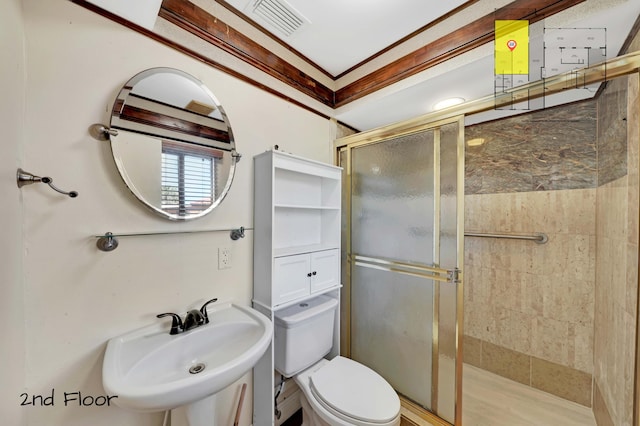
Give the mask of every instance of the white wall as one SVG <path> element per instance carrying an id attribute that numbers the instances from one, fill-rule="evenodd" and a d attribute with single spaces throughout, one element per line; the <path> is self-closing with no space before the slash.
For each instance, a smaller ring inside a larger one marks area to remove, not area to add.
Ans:
<path id="1" fill-rule="evenodd" d="M 121 174 L 122 172 L 130 184 L 130 189 L 154 206 L 161 206 L 162 202 L 162 138 L 121 130 L 119 130 L 119 134 L 113 137 L 115 150 L 113 155 L 119 158 Z"/>
<path id="2" fill-rule="evenodd" d="M 96 250 L 94 235 L 105 233 L 192 230 L 253 226 L 253 156 L 277 144 L 287 151 L 330 163 L 333 128 L 329 121 L 294 106 L 109 21 L 66 0 L 23 0 L 27 83 L 24 116 L 20 115 L 21 40 L 19 0 L 12 0 L 16 11 L 2 12 L 1 25 L 9 23 L 12 51 L 2 50 L 4 65 L 8 56 L 13 61 L 10 80 L 3 78 L 3 94 L 8 89 L 17 101 L 2 118 L 11 117 L 11 144 L 20 139 L 21 123 L 25 122 L 22 166 L 33 173 L 51 176 L 60 188 L 79 191 L 78 198 L 72 199 L 53 192 L 43 184 L 15 189 L 16 146 L 1 144 L 2 180 L 0 184 L 10 209 L 0 212 L 7 234 L 0 262 L 3 279 L 1 298 L 9 297 L 9 313 L 2 309 L 3 331 L 14 335 L 17 346 L 10 352 L 9 382 L 5 383 L 3 366 L 0 411 L 27 415 L 27 425 L 102 426 L 144 426 L 161 424 L 161 414 L 134 414 L 115 407 L 65 407 L 63 393 L 79 391 L 84 395 L 102 396 L 101 367 L 106 340 L 116 335 L 156 321 L 155 314 L 168 311 L 184 312 L 211 297 L 231 299 L 248 306 L 252 293 L 252 231 L 239 241 L 231 241 L 227 232 L 121 238 L 119 248 L 110 254 Z M 86 131 L 93 122 L 107 122 L 112 103 L 122 84 L 139 71 L 156 66 L 167 66 L 181 69 L 201 79 L 220 100 L 232 124 L 239 152 L 243 154 L 230 194 L 216 210 L 204 218 L 185 223 L 174 223 L 155 216 L 140 205 L 123 185 L 111 158 L 108 143 L 93 140 Z M 250 374 L 221 394 L 218 405 L 219 425 L 232 424 L 241 382 L 252 382 Z M 22 389 L 32 395 L 48 396 L 55 389 L 54 407 L 17 407 Z M 217 248 L 231 247 L 233 268 L 219 272 L 217 268 Z M 241 425 L 251 424 L 251 389 L 247 389 Z M 21 366 L 22 340 L 25 348 L 24 373 Z M 22 253 L 24 284 L 19 280 Z M 24 228 L 22 245 L 18 229 L 21 221 Z M 19 196 L 23 197 L 22 217 L 16 215 L 20 210 Z"/>
<path id="3" fill-rule="evenodd" d="M 100 7 L 148 29 L 152 29 L 156 19 L 162 0 L 156 0 L 141 2 L 132 2 L 128 0 L 87 0 L 90 2 Z"/>
<path id="4" fill-rule="evenodd" d="M 25 340 L 22 274 L 22 200 L 15 181 L 16 170 L 19 165 L 21 142 L 23 138 L 24 92 L 25 77 L 24 62 L 24 33 L 21 0 L 10 0 L 3 3 L 0 15 L 0 74 L 2 78 L 2 102 L 0 102 L 0 129 L 2 129 L 2 141 L 0 145 L 0 195 L 3 200 L 0 212 L 0 222 L 2 226 L 0 252 L 0 321 L 3 331 L 2 342 L 0 346 L 0 413 L 2 424 L 20 426 L 24 424 L 24 413 L 19 404 L 19 396 L 24 390 L 24 360 Z"/>

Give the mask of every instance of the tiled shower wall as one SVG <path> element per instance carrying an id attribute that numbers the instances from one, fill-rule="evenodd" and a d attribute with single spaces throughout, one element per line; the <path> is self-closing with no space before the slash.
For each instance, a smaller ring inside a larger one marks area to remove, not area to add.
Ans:
<path id="1" fill-rule="evenodd" d="M 483 137 L 486 141 L 481 147 L 467 147 L 465 225 L 467 230 L 486 232 L 528 233 L 545 232 L 550 241 L 543 245 L 517 240 L 465 238 L 465 362 L 588 406 L 592 406 L 599 426 L 630 425 L 632 420 L 638 271 L 638 161 L 639 123 L 638 74 L 611 81 L 596 101 L 588 101 L 466 128 L 466 138 Z"/>
<path id="2" fill-rule="evenodd" d="M 477 147 L 466 147 L 465 227 L 467 231 L 494 233 L 546 233 L 549 239 L 545 245 L 529 241 L 471 237 L 465 238 L 465 362 L 585 405 L 591 406 L 596 236 L 596 105 L 593 100 L 468 127 L 465 131 L 466 140 L 482 136 L 486 143 Z"/>
<path id="3" fill-rule="evenodd" d="M 638 74 L 611 81 L 598 102 L 599 128 L 598 132 L 599 178 L 597 193 L 597 223 L 596 234 L 598 245 L 596 264 L 594 351 L 594 413 L 599 426 L 631 425 L 633 420 L 634 373 L 636 346 L 636 328 L 638 289 L 638 160 L 639 126 L 640 108 Z M 636 39 L 636 49 L 640 48 L 640 39 Z"/>

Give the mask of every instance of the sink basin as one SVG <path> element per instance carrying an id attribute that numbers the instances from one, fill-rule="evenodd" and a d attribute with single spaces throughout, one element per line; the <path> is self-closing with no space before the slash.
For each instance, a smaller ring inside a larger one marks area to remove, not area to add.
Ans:
<path id="1" fill-rule="evenodd" d="M 108 341 L 103 364 L 103 386 L 109 394 L 119 396 L 113 401 L 121 407 L 141 411 L 160 411 L 172 409 L 201 400 L 218 392 L 233 383 L 253 368 L 268 347 L 272 337 L 272 325 L 268 318 L 254 309 L 233 304 L 218 303 L 207 308 L 210 323 L 174 336 L 169 334 L 169 321 L 159 321 L 152 325 L 116 337 Z"/>

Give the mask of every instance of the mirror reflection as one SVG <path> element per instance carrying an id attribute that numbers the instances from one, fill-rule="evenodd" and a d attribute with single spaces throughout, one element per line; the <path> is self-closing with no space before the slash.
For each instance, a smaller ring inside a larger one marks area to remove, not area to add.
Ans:
<path id="1" fill-rule="evenodd" d="M 157 213 L 172 220 L 184 220 L 200 217 L 208 213 L 220 203 L 230 188 L 236 164 L 240 157 L 236 150 L 231 127 L 222 107 L 207 87 L 194 77 L 181 71 L 169 68 L 153 68 L 134 76 L 121 90 L 115 102 L 111 119 L 111 128 L 117 130 L 118 134 L 111 137 L 112 152 L 118 169 L 127 186 L 140 201 Z"/>

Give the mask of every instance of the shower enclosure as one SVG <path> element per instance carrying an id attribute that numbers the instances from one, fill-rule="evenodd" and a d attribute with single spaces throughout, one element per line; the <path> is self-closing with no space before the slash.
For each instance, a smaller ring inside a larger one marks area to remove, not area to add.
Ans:
<path id="1" fill-rule="evenodd" d="M 462 303 L 464 131 L 462 117 L 456 117 L 448 120 L 393 129 L 388 135 L 382 132 L 344 138 L 338 141 L 338 162 L 344 169 L 344 211 L 343 295 L 346 309 L 343 318 L 346 341 L 342 348 L 345 354 L 379 372 L 401 395 L 404 407 L 427 417 L 434 416 L 458 425 L 461 418 L 461 375 Z"/>
<path id="2" fill-rule="evenodd" d="M 460 425 L 462 421 L 462 334 L 463 184 L 464 155 L 463 136 L 463 116 L 510 106 L 524 100 L 564 93 L 578 84 L 582 87 L 627 75 L 635 75 L 629 85 L 637 93 L 640 50 L 579 70 L 574 70 L 404 122 L 336 140 L 336 163 L 343 167 L 343 224 L 342 353 L 370 366 L 388 380 L 401 395 L 405 414 L 417 413 L 436 425 Z M 634 425 L 640 417 L 640 385 L 636 379 L 633 400 Z M 628 377 L 638 377 L 639 358 L 627 362 Z M 594 412 L 602 412 L 602 398 L 596 398 Z M 639 341 L 635 330 L 627 329 L 627 333 Z M 637 286 L 637 275 L 631 274 L 633 284 Z M 637 136 L 633 136 L 631 146 L 636 147 Z M 637 153 L 633 162 L 637 168 Z"/>

